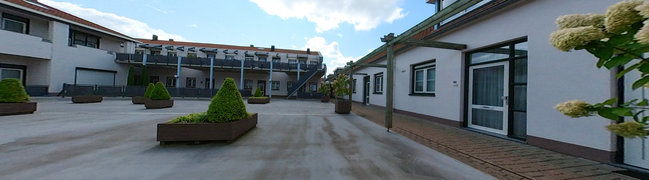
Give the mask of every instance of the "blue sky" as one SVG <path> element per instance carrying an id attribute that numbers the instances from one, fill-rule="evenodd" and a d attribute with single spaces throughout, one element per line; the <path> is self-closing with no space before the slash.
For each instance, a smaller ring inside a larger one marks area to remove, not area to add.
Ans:
<path id="1" fill-rule="evenodd" d="M 262 0 L 189 0 L 182 1 L 160 0 L 114 0 L 108 1 L 86 0 L 41 0 L 41 2 L 136 38 L 150 38 L 153 33 L 164 39 L 172 38 L 176 40 L 248 46 L 252 44 L 256 46 L 269 47 L 274 44 L 277 48 L 298 49 L 310 48 L 321 52 L 331 72 L 335 67 L 343 66 L 345 62 L 358 59 L 381 45 L 379 38 L 388 33 L 393 32 L 398 35 L 434 13 L 434 5 L 425 3 L 425 0 Z"/>

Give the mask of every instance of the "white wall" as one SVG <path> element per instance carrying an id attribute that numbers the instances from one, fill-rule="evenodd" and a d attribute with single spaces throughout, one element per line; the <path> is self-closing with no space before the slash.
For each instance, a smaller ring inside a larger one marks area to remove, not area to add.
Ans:
<path id="1" fill-rule="evenodd" d="M 26 66 L 26 85 L 45 85 L 45 86 L 49 85 L 49 78 L 43 78 L 48 76 L 50 71 L 50 60 L 46 60 L 31 58 L 14 56 L 0 55 L 0 63 L 16 65 L 21 65 Z"/>

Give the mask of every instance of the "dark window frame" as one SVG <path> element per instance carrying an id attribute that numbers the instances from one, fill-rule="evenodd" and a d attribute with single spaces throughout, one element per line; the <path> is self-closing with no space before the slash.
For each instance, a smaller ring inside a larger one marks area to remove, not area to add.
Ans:
<path id="1" fill-rule="evenodd" d="M 383 83 L 384 77 L 383 72 L 381 72 L 373 75 L 374 82 L 373 89 L 373 94 L 383 94 L 383 87 L 384 87 Z M 377 91 L 377 84 L 378 86 L 377 82 L 380 82 L 380 86 L 378 89 L 381 91 Z M 380 81 L 377 81 L 377 78 L 380 78 Z"/>
<path id="2" fill-rule="evenodd" d="M 5 19 L 9 19 L 11 20 L 20 22 L 25 24 L 25 26 L 24 33 L 20 32 L 23 34 L 29 34 L 30 32 L 30 20 L 27 18 L 7 13 L 2 13 L 2 18 L 0 21 L 1 24 L 2 22 L 2 29 L 5 30 L 4 23 Z M 7 31 L 9 31 L 8 29 Z M 13 30 L 12 32 L 14 32 Z"/>
<path id="3" fill-rule="evenodd" d="M 356 92 L 357 79 L 353 79 L 352 82 L 352 93 L 355 94 Z"/>
<path id="4" fill-rule="evenodd" d="M 280 90 L 281 84 L 281 82 L 279 81 L 271 81 L 271 90 Z M 276 86 L 272 84 L 276 83 L 278 84 Z"/>
<path id="5" fill-rule="evenodd" d="M 424 61 L 419 63 L 413 64 L 410 65 L 410 85 L 410 92 L 409 96 L 429 96 L 433 97 L 437 95 L 436 94 L 435 91 L 429 92 L 426 91 L 427 86 L 426 85 L 428 79 L 427 78 L 427 71 L 432 68 L 436 70 L 436 59 L 432 59 L 430 60 Z M 416 71 L 420 71 L 418 70 L 423 70 L 424 74 L 423 85 L 424 90 L 425 91 L 421 92 L 416 91 L 416 75 L 415 77 Z M 432 64 L 428 66 L 416 67 L 419 66 L 424 65 L 427 64 Z M 437 80 L 437 76 L 435 76 L 435 83 Z"/>
<path id="6" fill-rule="evenodd" d="M 101 38 L 97 36 L 87 33 L 71 29 L 69 31 L 69 39 L 68 45 L 71 46 L 79 45 L 87 47 L 99 49 L 101 42 L 100 44 Z M 92 46 L 89 45 L 89 39 L 96 39 L 96 45 Z M 83 36 L 83 38 L 82 39 L 78 38 L 79 35 L 79 37 Z M 77 41 L 79 41 L 82 43 L 77 43 Z"/>

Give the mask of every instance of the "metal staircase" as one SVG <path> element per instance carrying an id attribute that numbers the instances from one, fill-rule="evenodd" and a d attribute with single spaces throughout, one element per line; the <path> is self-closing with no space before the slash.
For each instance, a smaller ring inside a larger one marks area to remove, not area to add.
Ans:
<path id="1" fill-rule="evenodd" d="M 288 89 L 287 99 L 293 95 L 297 93 L 298 90 L 302 87 L 313 77 L 320 71 L 323 71 L 318 69 L 317 65 L 312 67 L 310 67 L 305 75 L 300 78 L 292 87 Z M 326 70 L 326 68 L 322 68 L 324 69 L 325 72 Z"/>

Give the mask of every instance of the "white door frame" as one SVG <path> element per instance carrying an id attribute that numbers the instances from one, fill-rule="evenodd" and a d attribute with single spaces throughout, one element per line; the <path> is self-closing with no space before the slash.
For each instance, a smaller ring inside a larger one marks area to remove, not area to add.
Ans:
<path id="1" fill-rule="evenodd" d="M 509 122 L 509 109 L 508 105 L 509 85 L 509 61 L 504 61 L 506 62 L 501 62 L 472 66 L 469 67 L 468 96 L 468 122 L 468 127 L 495 133 L 506 135 L 508 134 Z M 504 87 L 503 94 L 501 98 L 503 102 L 503 107 L 493 106 L 477 105 L 473 105 L 473 70 L 476 69 L 491 67 L 495 67 L 496 66 L 503 66 L 503 79 L 503 89 Z M 502 130 L 494 129 L 486 127 L 475 125 L 472 124 L 472 109 L 482 109 L 496 111 L 503 111 L 503 126 Z"/>

